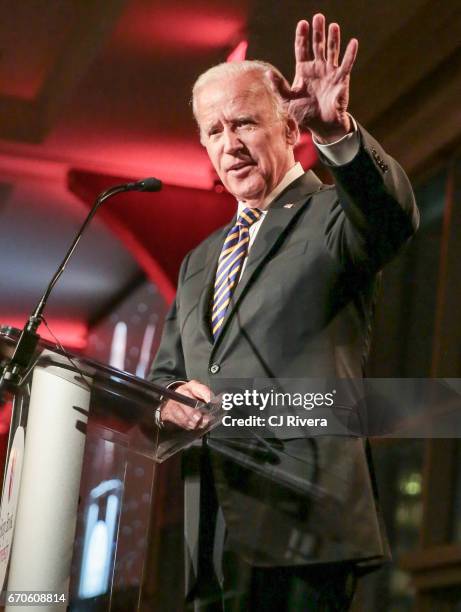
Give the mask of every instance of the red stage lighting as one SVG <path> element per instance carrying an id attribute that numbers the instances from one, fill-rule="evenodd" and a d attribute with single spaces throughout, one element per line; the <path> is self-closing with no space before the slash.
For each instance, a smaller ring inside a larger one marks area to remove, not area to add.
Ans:
<path id="1" fill-rule="evenodd" d="M 246 54 L 248 47 L 248 40 L 241 40 L 238 44 L 228 56 L 226 61 L 229 62 L 242 61 L 246 59 Z"/>

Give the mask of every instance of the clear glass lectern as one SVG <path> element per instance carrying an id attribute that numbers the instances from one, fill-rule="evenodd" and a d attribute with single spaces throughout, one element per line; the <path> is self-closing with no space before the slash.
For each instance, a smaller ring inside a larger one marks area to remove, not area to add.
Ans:
<path id="1" fill-rule="evenodd" d="M 18 385 L 0 387 L 0 410 L 7 410 L 10 403 L 12 411 L 0 512 L 0 576 L 5 610 L 29 610 L 31 603 L 41 603 L 40 610 L 102 611 L 115 610 L 136 611 L 140 606 L 151 504 L 153 500 L 156 465 L 189 445 L 220 422 L 220 406 L 195 405 L 197 409 L 207 411 L 210 421 L 206 429 L 188 431 L 173 427 L 157 428 L 154 423 L 154 410 L 164 398 L 170 397 L 191 406 L 192 399 L 87 359 L 66 354 L 51 344 L 41 341 L 32 364 Z M 17 331 L 4 327 L 0 332 L 0 364 L 11 356 L 17 340 Z"/>

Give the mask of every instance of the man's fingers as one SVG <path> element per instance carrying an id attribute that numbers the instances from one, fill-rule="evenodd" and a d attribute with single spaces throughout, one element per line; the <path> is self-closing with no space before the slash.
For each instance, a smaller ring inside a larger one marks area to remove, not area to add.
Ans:
<path id="1" fill-rule="evenodd" d="M 294 79 L 291 88 L 291 95 L 292 99 L 296 98 L 301 96 L 301 94 L 305 93 L 305 86 L 304 81 L 301 75 L 297 74 Z"/>
<path id="2" fill-rule="evenodd" d="M 170 400 L 163 408 L 161 412 L 161 417 L 164 422 L 169 422 L 173 423 L 178 426 L 185 429 L 194 429 L 194 421 L 190 417 L 188 413 L 187 407 Z"/>
<path id="3" fill-rule="evenodd" d="M 210 415 L 205 414 L 207 413 L 200 412 L 200 417 L 196 422 L 196 428 L 198 429 L 202 429 L 206 427 L 210 424 L 211 419 Z"/>
<path id="4" fill-rule="evenodd" d="M 309 23 L 303 19 L 302 21 L 298 22 L 295 35 L 295 44 L 294 48 L 295 52 L 295 59 L 296 63 L 307 61 L 311 60 L 310 55 L 309 32 Z"/>
<path id="5" fill-rule="evenodd" d="M 191 393 L 195 397 L 204 401 L 209 402 L 211 398 L 211 392 L 209 388 L 205 385 L 195 380 L 191 380 L 188 384 L 188 388 Z"/>
<path id="6" fill-rule="evenodd" d="M 164 422 L 170 422 L 184 429 L 192 430 L 202 428 L 209 424 L 209 417 L 198 410 L 187 406 L 182 405 L 177 402 L 171 400 L 166 403 L 161 412 L 161 417 Z"/>
<path id="7" fill-rule="evenodd" d="M 205 385 L 196 380 L 192 380 L 188 382 L 177 387 L 175 390 L 177 392 L 193 399 L 201 400 L 207 403 L 211 400 L 211 392 L 209 388 Z"/>
<path id="8" fill-rule="evenodd" d="M 313 53 L 316 60 L 321 60 L 325 61 L 325 18 L 323 14 L 317 14 L 313 17 L 312 24 Z"/>
<path id="9" fill-rule="evenodd" d="M 181 426 L 191 430 L 200 429 L 206 427 L 210 421 L 210 417 L 199 410 L 188 407 L 184 408 L 183 406 L 182 413 L 179 417 L 181 422 L 180 423 Z"/>
<path id="10" fill-rule="evenodd" d="M 354 38 L 350 40 L 348 44 L 342 61 L 338 71 L 338 77 L 342 78 L 346 76 L 350 73 L 355 61 L 357 55 L 358 47 L 358 40 Z"/>
<path id="11" fill-rule="evenodd" d="M 205 414 L 196 409 L 190 409 L 190 411 L 185 411 L 187 418 L 188 428 L 193 429 L 198 429 L 204 427 Z"/>
<path id="12" fill-rule="evenodd" d="M 327 55 L 327 61 L 331 66 L 336 67 L 338 66 L 340 47 L 340 29 L 338 23 L 330 23 L 328 30 Z"/>
<path id="13" fill-rule="evenodd" d="M 188 409 L 180 405 L 176 405 L 173 412 L 174 422 L 182 427 L 189 429 L 194 429 L 196 423 L 199 418 L 195 414 L 191 414 Z"/>

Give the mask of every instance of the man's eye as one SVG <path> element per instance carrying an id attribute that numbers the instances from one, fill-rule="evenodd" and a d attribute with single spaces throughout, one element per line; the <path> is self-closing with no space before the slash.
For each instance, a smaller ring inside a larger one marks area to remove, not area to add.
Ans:
<path id="1" fill-rule="evenodd" d="M 250 120 L 241 120 L 237 125 L 237 129 L 252 129 L 256 127 L 254 122 Z"/>

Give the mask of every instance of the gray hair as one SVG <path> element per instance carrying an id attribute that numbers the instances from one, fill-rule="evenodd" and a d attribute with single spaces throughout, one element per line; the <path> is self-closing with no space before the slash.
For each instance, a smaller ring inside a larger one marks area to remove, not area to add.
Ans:
<path id="1" fill-rule="evenodd" d="M 257 78 L 256 84 L 262 85 L 266 90 L 273 104 L 274 110 L 278 117 L 284 120 L 288 118 L 288 109 L 286 104 L 278 93 L 273 89 L 272 84 L 267 72 L 272 71 L 284 80 L 285 79 L 279 70 L 269 63 L 257 60 L 244 60 L 242 61 L 221 63 L 212 67 L 200 75 L 194 83 L 192 91 L 192 107 L 194 115 L 197 121 L 197 105 L 196 100 L 198 91 L 207 84 L 214 81 L 253 72 Z"/>

